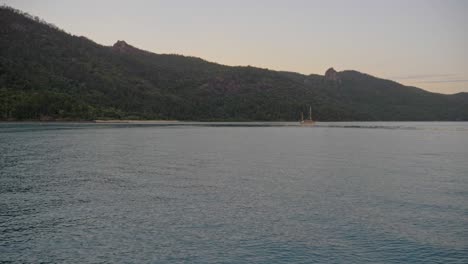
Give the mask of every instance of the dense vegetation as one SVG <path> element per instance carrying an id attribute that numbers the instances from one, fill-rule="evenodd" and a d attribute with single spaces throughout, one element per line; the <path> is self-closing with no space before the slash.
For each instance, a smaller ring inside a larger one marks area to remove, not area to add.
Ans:
<path id="1" fill-rule="evenodd" d="M 208 62 L 198 58 L 175 55 L 161 55 L 140 50 L 120 41 L 112 47 L 102 46 L 84 37 L 73 36 L 35 17 L 5 6 L 0 8 L 0 120 L 81 120 L 104 119 L 166 119 L 189 120 L 296 120 L 311 104 L 315 120 L 468 120 L 468 94 L 445 95 L 430 93 L 417 88 L 407 87 L 391 81 L 380 79 L 354 71 L 337 72 L 337 80 L 318 75 L 304 75 L 286 72 L 280 72 L 251 67 L 230 67 Z"/>

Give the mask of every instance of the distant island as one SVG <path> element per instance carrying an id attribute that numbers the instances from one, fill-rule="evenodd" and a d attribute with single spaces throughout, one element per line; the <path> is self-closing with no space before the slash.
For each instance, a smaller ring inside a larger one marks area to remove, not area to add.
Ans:
<path id="1" fill-rule="evenodd" d="M 76 121 L 91 120 L 179 120 L 202 121 L 296 121 L 312 107 L 313 120 L 323 121 L 468 121 L 468 92 L 449 95 L 433 93 L 414 87 L 410 87 L 355 71 L 336 71 L 332 68 L 322 75 L 275 71 L 252 67 L 232 67 L 209 62 L 195 57 L 151 53 L 134 47 L 123 41 L 117 41 L 112 47 L 100 45 L 82 36 L 74 36 L 38 18 L 3 5 L 0 9 L 0 120 L 41 120 L 45 121 L 62 120 Z"/>

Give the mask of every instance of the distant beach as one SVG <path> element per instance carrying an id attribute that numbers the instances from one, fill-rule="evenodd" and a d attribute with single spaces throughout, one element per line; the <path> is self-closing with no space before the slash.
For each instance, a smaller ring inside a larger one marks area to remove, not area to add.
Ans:
<path id="1" fill-rule="evenodd" d="M 176 123 L 180 121 L 174 120 L 94 120 L 91 122 L 98 123 L 116 123 L 135 124 L 151 124 L 170 123 Z"/>

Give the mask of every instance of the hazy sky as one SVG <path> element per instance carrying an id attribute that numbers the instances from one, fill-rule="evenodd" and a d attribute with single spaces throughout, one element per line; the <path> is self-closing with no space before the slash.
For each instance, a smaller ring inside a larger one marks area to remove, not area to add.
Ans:
<path id="1" fill-rule="evenodd" d="M 101 44 L 111 45 L 118 40 L 123 40 L 137 47 L 158 53 L 175 53 L 195 56 L 226 65 L 249 65 L 278 70 L 296 71 L 306 74 L 315 73 L 322 74 L 331 66 L 338 70 L 352 69 L 441 93 L 468 92 L 468 1 L 434 0 L 371 0 L 363 1 L 263 0 L 185 0 L 149 1 L 139 0 L 124 1 L 114 0 L 0 0 L 0 2 L 38 16 L 72 34 L 85 36 Z"/>

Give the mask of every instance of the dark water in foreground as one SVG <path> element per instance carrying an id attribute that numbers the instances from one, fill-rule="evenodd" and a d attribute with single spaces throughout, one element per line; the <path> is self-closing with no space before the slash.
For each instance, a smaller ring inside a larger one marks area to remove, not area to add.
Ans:
<path id="1" fill-rule="evenodd" d="M 0 262 L 31 263 L 255 263 L 468 263 L 468 123 L 318 123 L 319 127 L 307 128 L 295 127 L 290 124 L 263 124 L 256 126 L 188 126 L 85 124 L 5 124 L 0 124 Z"/>

